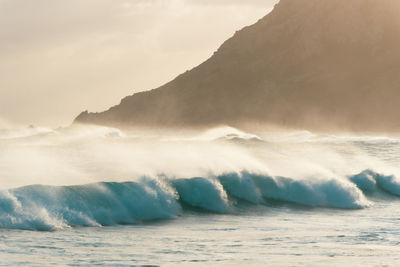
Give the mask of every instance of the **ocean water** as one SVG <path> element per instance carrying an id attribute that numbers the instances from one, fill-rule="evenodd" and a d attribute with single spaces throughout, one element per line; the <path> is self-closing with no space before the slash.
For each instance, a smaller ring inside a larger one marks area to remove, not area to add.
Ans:
<path id="1" fill-rule="evenodd" d="M 0 265 L 42 266 L 46 265 L 169 266 L 266 266 L 396 266 L 400 260 L 400 175 L 398 167 L 400 160 L 400 138 L 395 135 L 318 134 L 304 131 L 249 133 L 225 126 L 202 132 L 123 132 L 117 129 L 101 127 L 74 127 L 65 129 L 25 128 L 0 129 Z"/>

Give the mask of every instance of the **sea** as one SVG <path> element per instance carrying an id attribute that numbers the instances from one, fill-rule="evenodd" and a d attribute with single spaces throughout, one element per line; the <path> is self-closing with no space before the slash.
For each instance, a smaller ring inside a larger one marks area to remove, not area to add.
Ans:
<path id="1" fill-rule="evenodd" d="M 226 126 L 203 130 L 179 131 L 175 129 L 153 131 L 137 130 L 124 131 L 114 128 L 94 126 L 77 126 L 54 129 L 33 127 L 8 127 L 0 130 L 0 266 L 399 266 L 400 259 L 400 134 L 348 133 L 318 133 L 294 130 L 270 130 L 245 131 Z"/>

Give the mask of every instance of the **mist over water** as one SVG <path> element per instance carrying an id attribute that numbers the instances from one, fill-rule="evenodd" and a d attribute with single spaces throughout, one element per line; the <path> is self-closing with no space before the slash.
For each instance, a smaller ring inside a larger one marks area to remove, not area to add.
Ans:
<path id="1" fill-rule="evenodd" d="M 79 226 L 100 226 L 124 224 L 134 224 L 138 222 L 159 219 L 177 219 L 189 209 L 222 214 L 238 214 L 243 203 L 254 205 L 267 205 L 271 201 L 314 207 L 323 207 L 343 209 L 364 209 L 374 205 L 372 194 L 378 193 L 400 196 L 400 181 L 397 177 L 398 152 L 400 139 L 378 136 L 356 136 L 316 134 L 307 131 L 251 133 L 225 126 L 203 131 L 171 132 L 148 132 L 138 131 L 124 132 L 118 129 L 93 126 L 76 126 L 57 130 L 35 127 L 2 130 L 0 137 L 0 174 L 1 180 L 0 210 L 0 227 L 37 230 L 54 230 Z"/>
<path id="2" fill-rule="evenodd" d="M 306 131 L 265 131 L 247 132 L 226 126 L 200 131 L 123 131 L 113 128 L 90 126 L 77 126 L 55 129 L 35 127 L 19 127 L 9 125 L 0 131 L 0 235 L 2 239 L 0 257 L 14 264 L 101 264 L 120 265 L 165 263 L 184 266 L 199 263 L 260 265 L 267 259 L 277 265 L 346 264 L 350 258 L 355 265 L 378 264 L 381 254 L 390 262 L 396 262 L 398 253 L 396 248 L 398 216 L 397 209 L 400 198 L 399 161 L 400 140 L 397 136 L 311 133 Z M 77 261 L 67 255 L 81 255 Z M 218 250 L 209 250 L 217 245 Z M 32 251 L 33 259 L 27 251 Z"/>

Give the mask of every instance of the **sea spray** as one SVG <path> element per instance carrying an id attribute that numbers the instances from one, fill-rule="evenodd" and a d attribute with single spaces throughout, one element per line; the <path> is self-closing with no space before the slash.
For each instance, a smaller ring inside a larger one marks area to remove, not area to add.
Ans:
<path id="1" fill-rule="evenodd" d="M 164 134 L 133 132 L 122 132 L 118 129 L 89 126 L 91 127 L 61 129 L 45 135 L 35 133 L 30 136 L 0 140 L 0 174 L 2 190 L 0 196 L 0 227 L 37 230 L 53 230 L 81 226 L 105 226 L 125 224 L 133 224 L 162 219 L 176 219 L 189 213 L 238 214 L 246 213 L 248 207 L 261 207 L 283 203 L 292 203 L 291 208 L 295 209 L 300 205 L 313 208 L 350 209 L 368 208 L 377 199 L 374 192 L 395 197 L 400 195 L 397 166 L 400 161 L 397 157 L 398 143 L 396 137 L 388 138 L 348 137 L 320 135 L 312 133 L 264 134 L 253 134 L 227 127 L 194 134 L 170 134 L 171 138 L 166 138 Z M 379 156 L 385 150 L 390 151 L 386 155 L 390 160 L 383 159 Z"/>

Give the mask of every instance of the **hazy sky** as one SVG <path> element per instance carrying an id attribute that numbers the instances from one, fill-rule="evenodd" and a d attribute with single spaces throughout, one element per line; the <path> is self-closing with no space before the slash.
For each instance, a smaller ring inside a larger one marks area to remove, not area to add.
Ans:
<path id="1" fill-rule="evenodd" d="M 269 12 L 278 0 L 81 0 L 0 0 L 0 120 L 20 124 L 34 124 L 48 126 L 68 125 L 78 113 L 83 110 L 100 111 L 119 103 L 121 98 L 139 91 L 152 89 L 161 85 L 188 69 L 192 68 L 208 58 L 219 46 L 223 41 L 232 36 L 235 31 L 258 20 Z"/>

